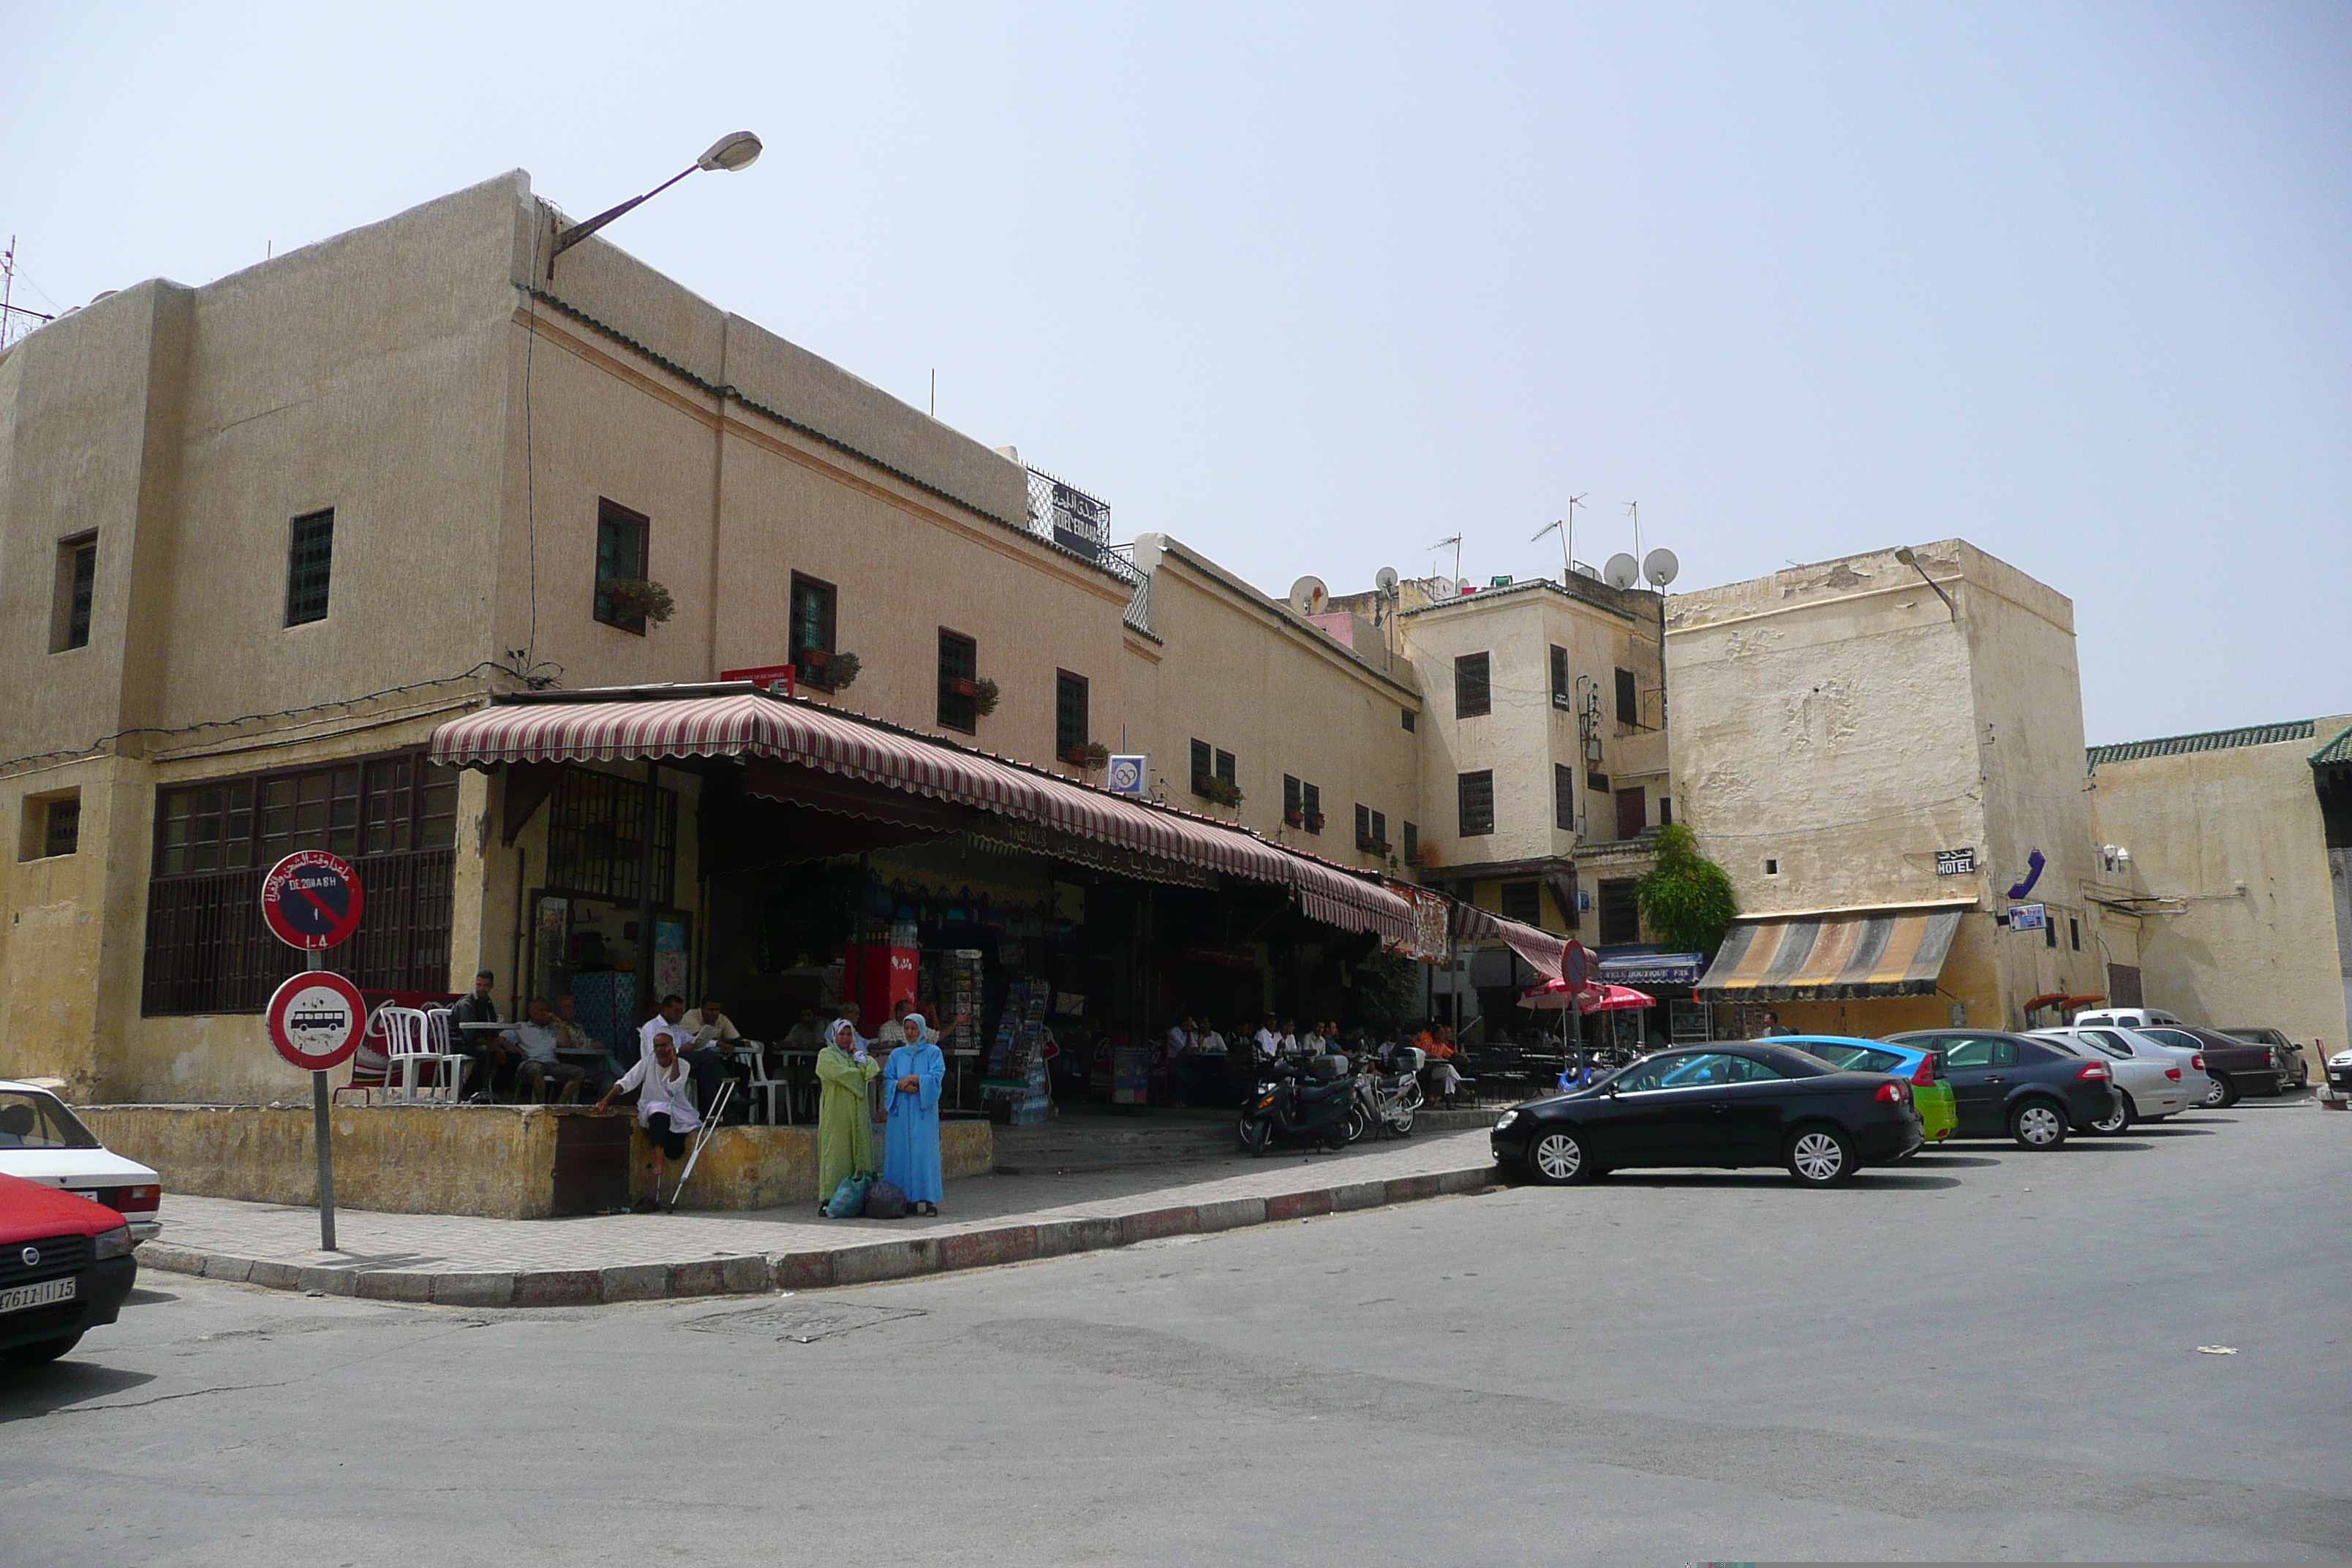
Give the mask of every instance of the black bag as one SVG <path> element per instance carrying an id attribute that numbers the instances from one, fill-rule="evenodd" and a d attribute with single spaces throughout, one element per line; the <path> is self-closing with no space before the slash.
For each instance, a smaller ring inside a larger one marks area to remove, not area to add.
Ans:
<path id="1" fill-rule="evenodd" d="M 908 1211 L 908 1201 L 902 1190 L 894 1184 L 886 1180 L 877 1180 L 866 1193 L 864 1210 L 865 1217 L 876 1219 L 896 1219 L 905 1217 Z"/>

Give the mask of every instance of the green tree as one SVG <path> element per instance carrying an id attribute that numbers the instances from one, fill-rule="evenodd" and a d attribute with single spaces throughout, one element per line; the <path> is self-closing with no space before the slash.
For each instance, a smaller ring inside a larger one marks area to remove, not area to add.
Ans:
<path id="1" fill-rule="evenodd" d="M 1643 920 L 1665 943 L 1678 950 L 1714 954 L 1738 910 L 1735 893 L 1726 871 L 1701 854 L 1688 827 L 1676 823 L 1659 831 L 1657 863 L 1637 884 L 1636 893 Z"/>

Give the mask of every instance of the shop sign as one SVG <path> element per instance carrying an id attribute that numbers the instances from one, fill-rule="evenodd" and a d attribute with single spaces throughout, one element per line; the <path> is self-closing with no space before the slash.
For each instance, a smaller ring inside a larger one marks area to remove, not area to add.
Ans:
<path id="1" fill-rule="evenodd" d="M 772 694 L 790 698 L 795 694 L 796 669 L 793 664 L 760 666 L 721 671 L 719 679 L 723 682 L 747 681 Z"/>
<path id="2" fill-rule="evenodd" d="M 1695 985 L 1705 968 L 1703 955 L 1693 953 L 1661 953 L 1601 959 L 1599 966 L 1601 978 L 1609 983 L 1635 987 Z"/>
<path id="3" fill-rule="evenodd" d="M 1407 899 L 1412 907 L 1412 937 L 1405 954 L 1420 962 L 1434 964 L 1445 964 L 1449 959 L 1449 901 L 1442 895 L 1429 889 L 1392 885 L 1392 889 Z"/>
<path id="4" fill-rule="evenodd" d="M 1977 870 L 1976 849 L 1972 847 L 1953 849 L 1940 849 L 1936 852 L 1936 869 L 1938 876 L 1972 874 Z"/>
<path id="5" fill-rule="evenodd" d="M 1145 793 L 1149 772 L 1149 754 L 1111 755 L 1108 766 L 1106 786 L 1110 793 L 1139 795 Z"/>
<path id="6" fill-rule="evenodd" d="M 2010 911 L 2010 924 L 2012 930 L 2037 931 L 2044 929 L 2047 924 L 2046 907 L 2041 903 L 2015 905 Z"/>

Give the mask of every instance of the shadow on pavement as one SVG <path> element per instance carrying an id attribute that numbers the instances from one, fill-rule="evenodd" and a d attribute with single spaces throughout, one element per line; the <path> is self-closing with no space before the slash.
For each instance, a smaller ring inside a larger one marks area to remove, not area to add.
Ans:
<path id="1" fill-rule="evenodd" d="M 126 1299 L 126 1304 L 143 1304 L 178 1301 L 181 1298 L 172 1292 L 137 1286 Z"/>
<path id="2" fill-rule="evenodd" d="M 1922 1152 L 1904 1163 L 1905 1169 L 1948 1169 L 1998 1166 L 2003 1163 L 1997 1157 Z"/>
<path id="3" fill-rule="evenodd" d="M 0 1420 L 38 1416 L 76 1404 L 117 1394 L 154 1381 L 153 1374 L 126 1371 L 69 1358 L 36 1367 L 0 1370 Z"/>
<path id="4" fill-rule="evenodd" d="M 1800 1185 L 1784 1172 L 1772 1168 L 1759 1167 L 1747 1171 L 1688 1172 L 1659 1171 L 1611 1171 L 1601 1184 L 1607 1187 L 1730 1188 L 1773 1185 L 1793 1189 Z M 1900 1170 L 1873 1166 L 1860 1171 L 1844 1190 L 1924 1190 L 1951 1188 L 1963 1184 L 1958 1177 L 1911 1173 Z"/>

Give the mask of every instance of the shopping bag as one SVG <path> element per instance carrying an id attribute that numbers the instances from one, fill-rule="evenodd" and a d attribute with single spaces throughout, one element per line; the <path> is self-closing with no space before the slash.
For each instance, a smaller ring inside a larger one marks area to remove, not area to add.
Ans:
<path id="1" fill-rule="evenodd" d="M 856 1172 L 845 1177 L 825 1206 L 824 1212 L 828 1217 L 856 1217 L 863 1214 L 867 1194 L 877 1180 L 877 1173 L 872 1172 Z"/>
<path id="2" fill-rule="evenodd" d="M 908 1210 L 908 1201 L 902 1189 L 889 1180 L 877 1180 L 864 1196 L 864 1217 L 878 1219 L 896 1219 L 905 1217 Z"/>

